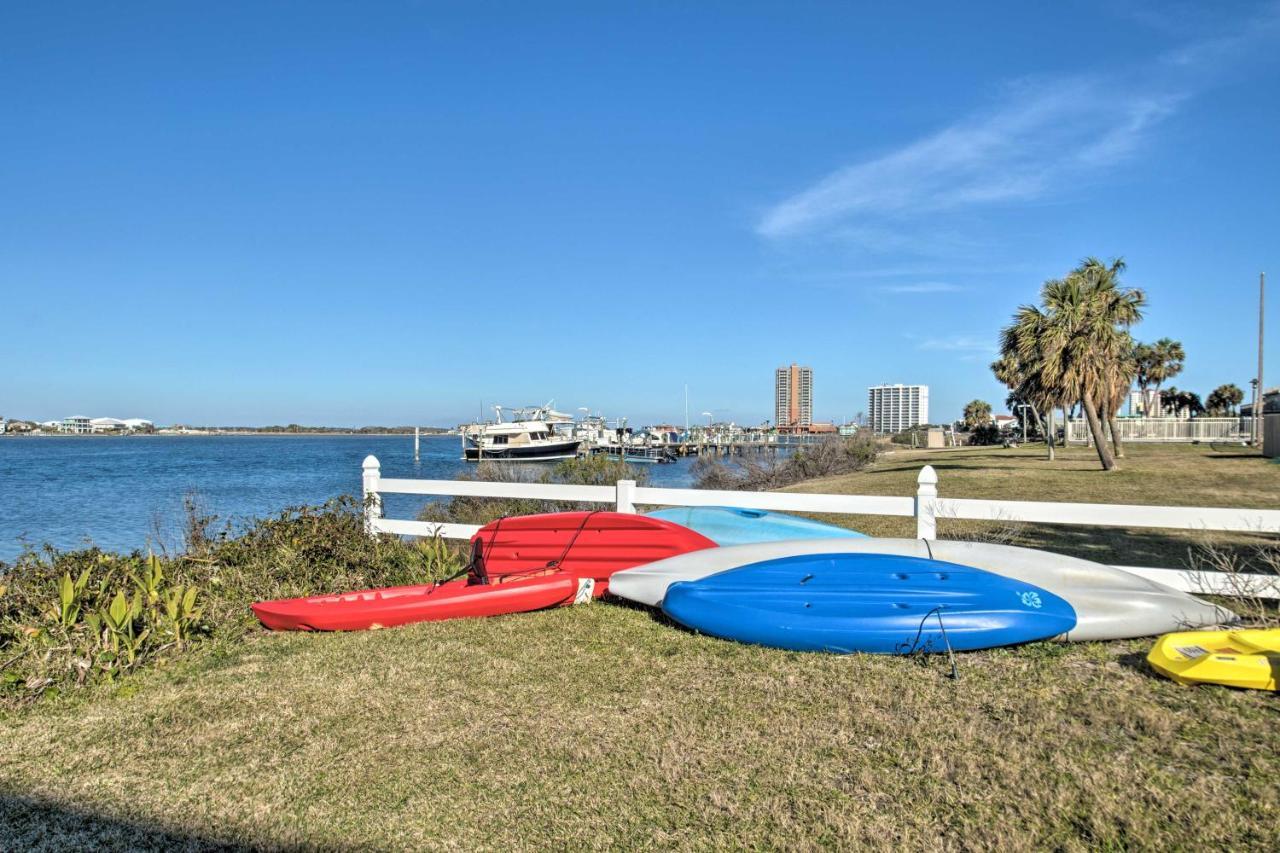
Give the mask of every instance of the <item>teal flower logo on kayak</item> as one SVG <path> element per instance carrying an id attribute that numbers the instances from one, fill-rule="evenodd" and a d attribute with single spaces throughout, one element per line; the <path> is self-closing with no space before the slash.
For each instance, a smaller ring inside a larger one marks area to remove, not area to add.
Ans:
<path id="1" fill-rule="evenodd" d="M 1020 598 L 1023 605 L 1031 608 L 1040 609 L 1042 606 L 1042 601 L 1038 593 L 1033 591 L 1021 593 Z"/>

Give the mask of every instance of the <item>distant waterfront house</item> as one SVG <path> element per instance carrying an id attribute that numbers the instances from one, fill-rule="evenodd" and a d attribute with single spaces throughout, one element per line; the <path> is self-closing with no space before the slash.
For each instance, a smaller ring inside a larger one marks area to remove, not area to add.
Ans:
<path id="1" fill-rule="evenodd" d="M 72 416 L 63 419 L 61 422 L 57 423 L 56 428 L 59 432 L 71 434 L 88 434 L 93 431 L 91 418 L 83 416 Z"/>
<path id="2" fill-rule="evenodd" d="M 1017 418 L 1011 415 L 1003 414 L 1005 415 L 995 415 L 994 418 L 995 425 L 1002 431 L 1006 431 L 1014 428 L 1018 423 Z"/>
<path id="3" fill-rule="evenodd" d="M 90 421 L 91 432 L 97 433 L 116 432 L 125 430 L 127 427 L 125 421 L 113 418 L 95 418 Z"/>

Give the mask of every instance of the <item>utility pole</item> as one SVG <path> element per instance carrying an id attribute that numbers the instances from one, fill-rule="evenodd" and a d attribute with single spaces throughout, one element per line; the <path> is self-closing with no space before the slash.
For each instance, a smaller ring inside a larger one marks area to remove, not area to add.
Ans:
<path id="1" fill-rule="evenodd" d="M 1260 273 L 1259 292 L 1258 354 L 1258 363 L 1256 379 L 1257 383 L 1253 410 L 1254 428 L 1253 433 L 1255 445 L 1261 445 L 1264 425 L 1263 410 L 1265 406 L 1265 388 L 1263 374 L 1264 307 L 1265 287 L 1265 272 Z"/>

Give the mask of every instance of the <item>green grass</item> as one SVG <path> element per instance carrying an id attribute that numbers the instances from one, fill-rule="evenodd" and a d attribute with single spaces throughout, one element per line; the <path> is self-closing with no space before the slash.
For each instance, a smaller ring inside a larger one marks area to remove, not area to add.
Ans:
<path id="1" fill-rule="evenodd" d="M 945 659 L 799 654 L 739 645 L 681 631 L 642 609 L 601 603 L 547 612 L 341 635 L 252 633 L 243 643 L 213 645 L 163 668 L 0 713 L 0 849 L 232 847 L 368 849 L 438 848 L 765 847 L 1080 849 L 1271 849 L 1280 815 L 1280 709 L 1275 695 L 1211 687 L 1185 688 L 1157 676 L 1142 661 L 1150 641 L 1032 646 L 960 655 L 960 679 L 948 679 Z M 910 495 L 922 460 L 940 469 L 942 495 L 1274 507 L 1279 467 L 1185 448 L 1134 448 L 1124 470 L 1103 475 L 1076 450 L 1052 467 L 1026 451 L 968 450 L 887 456 L 873 471 L 805 485 L 804 490 Z M 1125 540 L 1098 539 L 1083 548 L 1119 547 Z M 884 518 L 882 533 L 910 534 Z"/>
<path id="2" fill-rule="evenodd" d="M 3 718 L 0 818 L 14 848 L 51 839 L 59 846 L 128 846 L 196 839 L 267 846 L 561 848 L 620 846 L 743 846 L 1263 848 L 1271 843 L 1280 809 L 1280 737 L 1274 696 L 1212 688 L 1184 688 L 1155 676 L 1140 662 L 1147 643 L 1052 645 L 962 655 L 958 682 L 947 679 L 944 660 L 796 654 L 739 645 L 677 631 L 638 609 L 597 604 L 573 609 L 346 635 L 260 635 L 235 655 L 136 678 L 131 688 Z"/>
<path id="3" fill-rule="evenodd" d="M 917 476 L 925 463 L 933 466 L 939 475 L 939 496 L 957 498 L 1275 509 L 1280 507 L 1280 468 L 1254 451 L 1241 447 L 1217 453 L 1208 445 L 1129 445 L 1119 470 L 1100 471 L 1094 451 L 1081 447 L 1059 448 L 1057 461 L 1047 462 L 1043 447 L 1006 448 L 963 448 L 929 451 L 900 450 L 884 456 L 868 471 L 811 481 L 789 490 L 827 493 L 914 496 Z M 1275 537 L 1165 530 L 970 522 L 945 518 L 939 520 L 939 536 L 953 538 L 994 533 L 1019 545 L 1038 547 L 1111 564 L 1185 569 L 1191 552 L 1198 553 L 1207 544 L 1239 550 L 1246 559 L 1254 547 L 1275 542 Z M 874 536 L 915 536 L 914 518 L 877 516 L 819 516 L 829 522 L 850 526 Z"/>

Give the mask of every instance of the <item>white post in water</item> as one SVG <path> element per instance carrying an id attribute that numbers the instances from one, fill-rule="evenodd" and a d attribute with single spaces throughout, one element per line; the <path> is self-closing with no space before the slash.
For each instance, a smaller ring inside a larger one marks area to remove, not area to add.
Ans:
<path id="1" fill-rule="evenodd" d="M 636 481 L 632 480 L 618 480 L 616 487 L 616 511 L 620 513 L 635 513 L 634 501 L 636 485 Z"/>
<path id="2" fill-rule="evenodd" d="M 414 436 L 414 449 L 413 458 L 415 463 L 419 461 L 420 451 L 420 428 L 415 425 Z"/>
<path id="3" fill-rule="evenodd" d="M 373 525 L 375 520 L 382 516 L 382 510 L 381 497 L 379 493 L 380 485 L 380 462 L 374 455 L 368 455 L 364 460 L 362 466 L 363 475 L 362 480 L 362 487 L 366 532 L 370 535 L 374 535 Z"/>
<path id="4" fill-rule="evenodd" d="M 926 465 L 921 470 L 917 479 L 917 491 L 915 503 L 915 511 L 917 522 L 917 539 L 936 539 L 936 506 L 938 477 L 934 468 L 930 465 Z"/>

